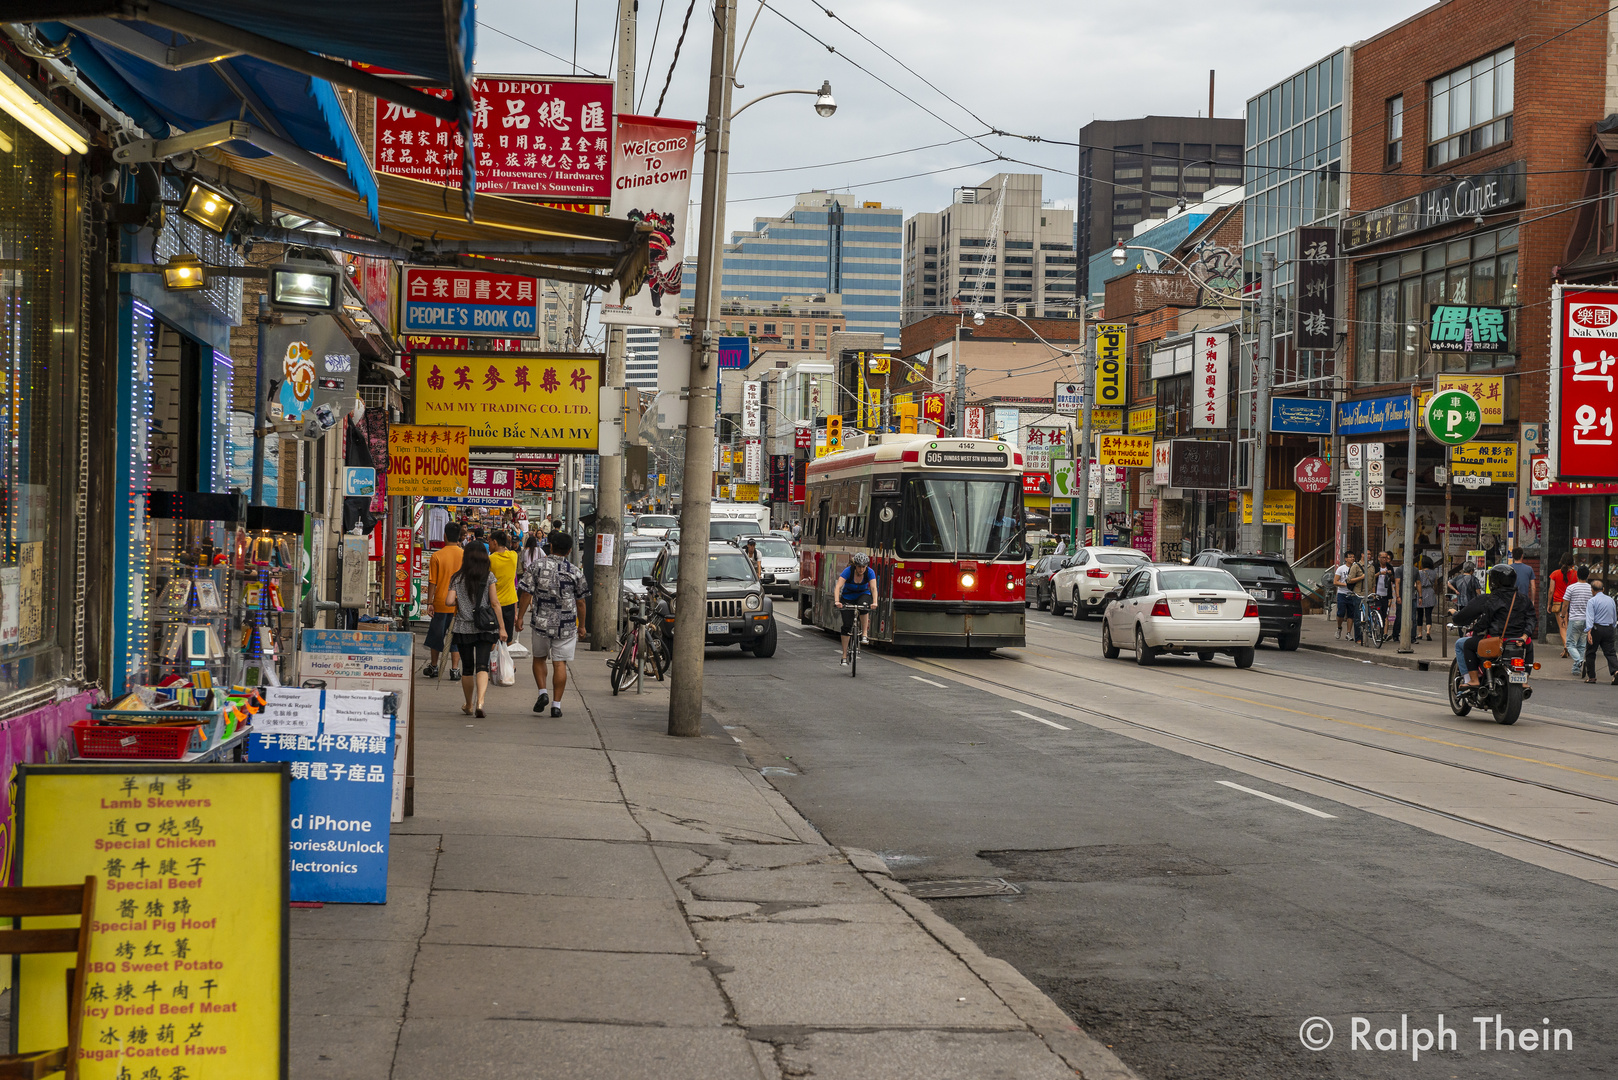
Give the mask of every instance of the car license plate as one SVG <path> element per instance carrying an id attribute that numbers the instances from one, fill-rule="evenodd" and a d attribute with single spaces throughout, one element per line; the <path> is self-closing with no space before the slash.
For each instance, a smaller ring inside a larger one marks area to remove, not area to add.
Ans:
<path id="1" fill-rule="evenodd" d="M 1509 681 L 1512 683 L 1525 683 L 1529 680 L 1527 672 L 1518 672 L 1514 671 L 1509 673 Z"/>
<path id="2" fill-rule="evenodd" d="M 1267 600 L 1271 599 L 1271 593 L 1266 590 L 1254 590 L 1252 594 L 1255 598 L 1261 600 Z"/>
<path id="3" fill-rule="evenodd" d="M 1221 606 L 1213 603 L 1197 603 L 1196 608 L 1198 614 L 1214 614 L 1218 613 Z"/>
<path id="4" fill-rule="evenodd" d="M 728 622 L 708 622 L 706 631 L 710 634 L 728 634 L 730 628 Z"/>

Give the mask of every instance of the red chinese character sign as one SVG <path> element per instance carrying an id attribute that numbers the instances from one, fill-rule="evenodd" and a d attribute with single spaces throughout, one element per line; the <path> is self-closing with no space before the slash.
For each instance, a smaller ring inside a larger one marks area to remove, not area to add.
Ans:
<path id="1" fill-rule="evenodd" d="M 1195 338 L 1196 350 L 1192 368 L 1192 425 L 1194 429 L 1223 430 L 1227 424 L 1229 376 L 1229 335 L 1222 333 L 1203 333 Z"/>
<path id="2" fill-rule="evenodd" d="M 517 275 L 451 268 L 435 269 L 408 267 L 403 272 L 402 332 L 432 335 L 453 334 L 498 335 L 502 337 L 534 338 L 538 336 L 539 284 L 536 279 Z"/>
<path id="3" fill-rule="evenodd" d="M 923 415 L 924 419 L 942 427 L 946 420 L 946 395 L 942 393 L 925 393 L 923 397 Z"/>
<path id="4" fill-rule="evenodd" d="M 610 201 L 612 194 L 612 81 L 529 79 L 495 76 L 474 79 L 473 136 L 479 193 L 569 201 Z M 464 145 L 454 124 L 377 98 L 374 155 L 377 170 L 441 185 L 460 186 Z M 426 93 L 448 98 L 449 90 L 427 89 Z"/>
<path id="5" fill-rule="evenodd" d="M 677 309 L 682 287 L 687 211 L 694 154 L 696 122 L 637 116 L 620 116 L 613 142 L 613 179 L 611 216 L 651 226 L 650 258 L 638 293 L 625 297 L 617 283 L 607 289 L 600 315 L 601 323 L 677 327 Z"/>
<path id="6" fill-rule="evenodd" d="M 1566 289 L 1558 284 L 1555 288 L 1552 341 L 1557 375 L 1552 382 L 1552 413 L 1555 474 L 1560 480 L 1587 480 L 1608 479 L 1618 475 L 1618 456 L 1615 452 L 1615 406 L 1618 401 L 1618 289 Z"/>

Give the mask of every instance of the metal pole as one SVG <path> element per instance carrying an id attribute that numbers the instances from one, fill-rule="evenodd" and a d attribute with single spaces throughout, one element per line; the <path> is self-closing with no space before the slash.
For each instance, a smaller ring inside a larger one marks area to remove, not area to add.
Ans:
<path id="1" fill-rule="evenodd" d="M 953 374 L 955 385 L 955 421 L 953 435 L 958 438 L 965 436 L 966 383 L 966 371 L 961 359 L 961 329 L 963 314 L 958 314 L 957 325 L 954 332 L 954 342 L 951 355 L 954 368 Z"/>
<path id="2" fill-rule="evenodd" d="M 1449 548 L 1453 477 L 1453 448 L 1446 447 L 1445 513 L 1441 534 L 1441 578 L 1438 584 L 1438 605 L 1433 612 L 1447 611 L 1447 586 L 1450 574 L 1450 553 Z M 1449 656 L 1448 639 L 1448 618 L 1444 617 L 1441 624 L 1441 656 Z"/>
<path id="3" fill-rule="evenodd" d="M 1089 544 L 1090 453 L 1093 425 L 1093 402 L 1095 377 L 1096 332 L 1094 325 L 1085 328 L 1085 342 L 1081 374 L 1083 385 L 1082 418 L 1079 442 L 1073 449 L 1077 457 L 1079 479 L 1074 548 Z"/>
<path id="4" fill-rule="evenodd" d="M 701 733 L 707 573 L 706 547 L 710 520 L 715 438 L 714 403 L 717 369 L 713 361 L 717 344 L 711 328 L 717 314 L 721 276 L 714 272 L 716 259 L 721 259 L 728 151 L 736 0 L 722 0 L 715 13 L 706 126 L 699 249 L 699 275 L 694 306 L 681 525 L 681 547 L 692 556 L 680 559 L 675 610 L 668 735 L 698 737 Z"/>
<path id="5" fill-rule="evenodd" d="M 1264 550 L 1264 514 L 1270 405 L 1269 398 L 1273 372 L 1273 342 L 1275 253 L 1272 249 L 1261 252 L 1261 274 L 1258 337 L 1258 379 L 1251 476 L 1252 484 L 1252 521 L 1249 548 L 1256 553 Z"/>
<path id="6" fill-rule="evenodd" d="M 623 545 L 617 542 L 624 516 L 624 489 L 622 443 L 631 430 L 626 403 L 625 328 L 610 325 L 606 329 L 606 381 L 608 402 L 616 401 L 623 433 L 615 445 L 604 446 L 600 462 L 595 512 L 597 544 L 611 545 L 600 554 L 590 553 L 595 562 L 593 601 L 588 607 L 590 640 L 594 651 L 613 648 L 620 618 Z M 615 90 L 615 107 L 619 115 L 634 113 L 637 0 L 619 0 L 618 69 Z"/>
<path id="7" fill-rule="evenodd" d="M 1412 386 L 1409 393 L 1408 411 L 1407 471 L 1402 568 L 1402 595 L 1400 607 L 1401 627 L 1399 653 L 1413 653 L 1413 604 L 1414 524 L 1416 499 L 1418 387 Z"/>
<path id="8" fill-rule="evenodd" d="M 263 506 L 263 491 L 266 461 L 266 450 L 264 429 L 266 416 L 266 370 L 264 336 L 269 317 L 267 293 L 258 295 L 259 312 L 255 322 L 258 334 L 256 364 L 255 395 L 253 419 L 254 427 L 250 504 Z"/>

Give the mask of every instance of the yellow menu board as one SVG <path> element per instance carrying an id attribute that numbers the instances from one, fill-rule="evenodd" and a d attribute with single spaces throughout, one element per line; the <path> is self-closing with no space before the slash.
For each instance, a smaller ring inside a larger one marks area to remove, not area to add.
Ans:
<path id="1" fill-rule="evenodd" d="M 272 1080 L 286 1076 L 287 913 L 288 830 L 286 765 L 166 765 L 135 761 L 125 765 L 18 765 L 16 855 L 21 885 L 80 884 L 88 874 L 98 878 L 90 945 L 79 1066 L 81 1080 L 179 1076 L 189 1080 Z M 69 953 L 21 956 L 14 1004 L 19 1052 L 66 1046 L 66 970 L 75 959 Z M 77 925 L 72 917 L 24 920 L 29 928 Z"/>

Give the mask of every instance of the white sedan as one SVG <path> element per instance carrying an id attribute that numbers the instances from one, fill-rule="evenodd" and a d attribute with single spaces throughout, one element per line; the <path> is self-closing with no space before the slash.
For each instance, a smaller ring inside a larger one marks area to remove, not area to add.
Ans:
<path id="1" fill-rule="evenodd" d="M 1147 555 L 1135 548 L 1116 546 L 1092 546 L 1079 548 L 1051 579 L 1051 613 L 1060 616 L 1070 611 L 1075 620 L 1086 618 L 1091 612 L 1102 610 L 1104 595 L 1116 586 L 1132 570 L 1149 564 Z"/>
<path id="2" fill-rule="evenodd" d="M 1114 593 L 1109 593 L 1103 613 L 1102 652 L 1107 659 L 1117 659 L 1121 648 L 1132 649 L 1138 664 L 1147 665 L 1165 651 L 1180 655 L 1194 653 L 1201 662 L 1210 662 L 1219 651 L 1232 656 L 1238 669 L 1251 667 L 1261 628 L 1256 602 L 1230 573 L 1221 569 L 1173 564 L 1152 564 L 1132 572 Z"/>

